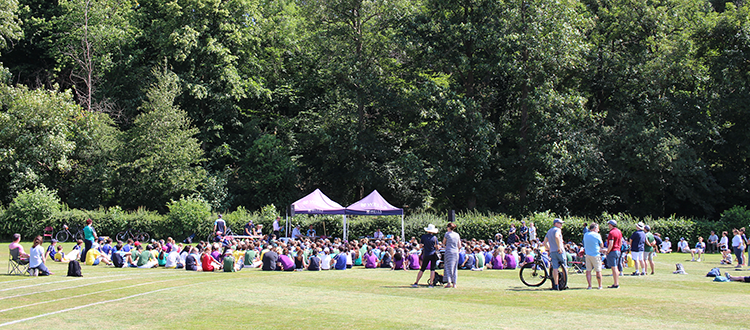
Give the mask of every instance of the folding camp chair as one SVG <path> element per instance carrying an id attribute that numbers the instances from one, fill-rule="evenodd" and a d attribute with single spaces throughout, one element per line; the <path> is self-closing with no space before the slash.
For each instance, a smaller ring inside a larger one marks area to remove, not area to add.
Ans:
<path id="1" fill-rule="evenodd" d="M 44 230 L 43 239 L 46 240 L 51 241 L 53 238 L 53 234 L 54 230 L 53 227 L 49 226 L 48 226 L 44 228 Z"/>
<path id="2" fill-rule="evenodd" d="M 19 256 L 19 249 L 15 248 L 10 250 L 8 265 L 8 275 L 23 275 L 28 273 L 28 260 L 22 260 Z"/>

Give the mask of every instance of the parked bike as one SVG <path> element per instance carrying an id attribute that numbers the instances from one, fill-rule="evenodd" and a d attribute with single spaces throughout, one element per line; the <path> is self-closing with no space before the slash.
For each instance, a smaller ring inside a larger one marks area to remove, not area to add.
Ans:
<path id="1" fill-rule="evenodd" d="M 74 230 L 75 234 L 72 233 L 67 225 L 63 225 L 63 230 L 57 232 L 55 237 L 57 241 L 63 243 L 67 241 L 68 239 L 72 238 L 75 240 L 83 239 L 84 238 L 84 234 L 82 229 Z"/>
<path id="2" fill-rule="evenodd" d="M 129 239 L 136 241 L 145 242 L 150 240 L 150 236 L 147 232 L 131 229 L 133 228 L 129 228 L 124 231 L 119 232 L 116 236 L 117 241 L 121 241 L 125 242 Z"/>
<path id="3" fill-rule="evenodd" d="M 543 285 L 549 278 L 552 281 L 551 269 L 548 269 L 543 259 L 540 251 L 537 248 L 534 252 L 535 254 L 534 261 L 524 264 L 520 269 L 519 274 L 521 281 L 526 285 L 536 287 Z M 567 289 L 568 272 L 565 266 L 561 265 L 559 268 L 558 277 L 559 286 L 561 290 Z"/>

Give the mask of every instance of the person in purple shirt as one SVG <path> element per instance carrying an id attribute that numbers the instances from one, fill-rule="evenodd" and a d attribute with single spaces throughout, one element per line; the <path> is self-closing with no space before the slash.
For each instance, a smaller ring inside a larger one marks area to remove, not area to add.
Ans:
<path id="1" fill-rule="evenodd" d="M 376 268 L 377 266 L 378 260 L 374 253 L 372 248 L 368 247 L 367 251 L 364 256 L 364 260 L 365 268 Z"/>
<path id="2" fill-rule="evenodd" d="M 506 251 L 504 259 L 505 263 L 505 269 L 516 269 L 518 263 L 516 258 L 513 254 L 512 252 L 513 252 L 510 248 L 506 248 Z"/>
<path id="3" fill-rule="evenodd" d="M 279 255 L 279 262 L 281 263 L 282 269 L 278 269 L 276 270 L 290 271 L 294 271 L 295 267 L 295 263 L 293 259 L 289 254 L 289 250 L 285 248 L 284 248 L 280 254 Z"/>
<path id="4" fill-rule="evenodd" d="M 504 255 L 505 254 L 500 251 L 501 248 L 497 248 L 493 254 L 488 260 L 490 260 L 491 268 L 492 269 L 496 270 L 500 270 L 504 269 Z"/>

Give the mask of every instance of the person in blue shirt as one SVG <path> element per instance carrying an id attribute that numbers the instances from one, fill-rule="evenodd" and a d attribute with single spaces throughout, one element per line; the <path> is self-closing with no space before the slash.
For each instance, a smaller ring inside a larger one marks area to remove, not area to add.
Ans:
<path id="1" fill-rule="evenodd" d="M 637 231 L 632 234 L 629 240 L 628 244 L 630 245 L 632 258 L 635 264 L 635 272 L 631 275 L 636 276 L 641 275 L 645 275 L 646 265 L 644 256 L 646 236 L 644 229 L 645 225 L 641 221 L 636 225 Z"/>
<path id="2" fill-rule="evenodd" d="M 342 247 L 340 253 L 337 254 L 333 260 L 334 264 L 334 269 L 337 270 L 346 270 L 347 268 L 347 252 L 345 247 Z"/>
<path id="3" fill-rule="evenodd" d="M 593 222 L 588 228 L 588 232 L 583 236 L 583 242 L 585 253 L 586 275 L 588 285 L 588 289 L 592 289 L 591 280 L 591 272 L 595 270 L 598 283 L 598 289 L 602 289 L 602 277 L 601 273 L 602 265 L 601 252 L 604 248 L 603 241 L 599 232 L 599 225 Z"/>

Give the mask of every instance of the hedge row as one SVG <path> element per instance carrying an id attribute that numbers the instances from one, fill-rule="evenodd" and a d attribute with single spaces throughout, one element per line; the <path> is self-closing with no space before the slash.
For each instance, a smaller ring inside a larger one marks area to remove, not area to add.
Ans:
<path id="1" fill-rule="evenodd" d="M 169 213 L 163 214 L 143 209 L 128 212 L 116 207 L 88 211 L 68 208 L 61 204 L 54 192 L 43 188 L 22 191 L 7 208 L 0 208 L 0 237 L 7 241 L 13 233 L 19 233 L 27 238 L 42 234 L 45 226 L 52 226 L 56 232 L 66 225 L 74 229 L 83 227 L 87 218 L 94 219 L 97 233 L 112 236 L 123 230 L 130 228 L 147 231 L 153 238 L 171 237 L 180 240 L 192 234 L 197 234 L 199 239 L 206 237 L 212 228 L 217 214 L 212 212 L 209 204 L 193 195 L 168 203 Z M 673 243 L 683 236 L 692 243 L 700 236 L 707 237 L 712 229 L 720 235 L 721 231 L 729 231 L 731 237 L 731 229 L 750 225 L 750 211 L 741 206 L 736 206 L 722 213 L 720 221 L 674 217 L 654 219 L 650 218 L 637 218 L 623 214 L 604 214 L 598 218 L 564 217 L 563 234 L 566 240 L 581 242 L 583 224 L 594 221 L 603 226 L 609 218 L 617 220 L 621 230 L 626 236 L 635 231 L 635 224 L 642 221 L 651 226 L 653 231 L 672 238 Z M 519 226 L 521 220 L 535 223 L 540 238 L 551 227 L 555 214 L 548 212 L 538 212 L 521 219 L 502 214 L 486 214 L 470 211 L 456 215 L 457 232 L 464 238 L 490 239 L 497 233 L 507 234 L 511 224 Z M 349 238 L 353 239 L 371 235 L 379 228 L 386 234 L 401 236 L 401 216 L 349 216 L 348 220 L 349 226 Z M 273 221 L 279 214 L 274 205 L 269 205 L 253 212 L 240 207 L 236 211 L 222 215 L 234 232 L 240 232 L 248 221 L 258 224 L 263 224 L 266 232 L 270 231 Z M 304 232 L 311 224 L 319 235 L 342 237 L 342 216 L 322 215 L 303 215 L 292 218 L 292 223 L 301 226 Z M 416 213 L 404 217 L 406 239 L 422 235 L 424 227 L 431 223 L 442 229 L 448 223 L 445 216 L 432 213 Z"/>

